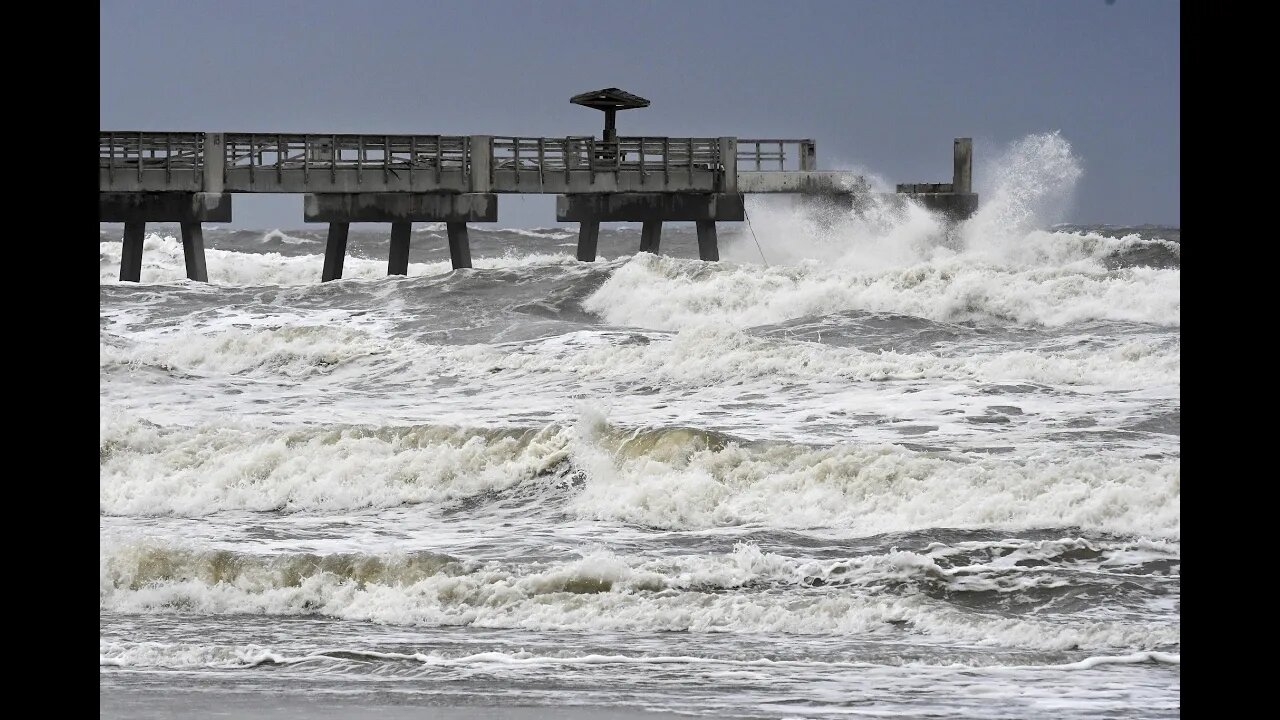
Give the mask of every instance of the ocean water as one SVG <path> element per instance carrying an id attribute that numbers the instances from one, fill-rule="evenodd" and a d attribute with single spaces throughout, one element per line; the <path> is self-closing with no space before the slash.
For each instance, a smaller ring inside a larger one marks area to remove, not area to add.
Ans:
<path id="1" fill-rule="evenodd" d="M 979 174 L 982 209 L 956 228 L 916 207 L 867 206 L 858 213 L 751 197 L 750 224 L 721 225 L 721 263 L 699 262 L 692 228 L 667 227 L 660 256 L 638 253 L 638 226 L 602 230 L 598 262 L 574 261 L 575 229 L 471 229 L 474 270 L 451 271 L 442 226 L 416 224 L 408 277 L 386 278 L 387 226 L 353 228 L 344 280 L 320 285 L 324 230 L 206 228 L 210 284 L 186 282 L 176 227 L 148 226 L 141 283 L 119 283 L 120 227 L 103 225 L 100 236 L 100 688 L 104 716 L 252 715 L 265 705 L 305 707 L 406 708 L 425 717 L 484 717 L 531 707 L 589 717 L 648 711 L 739 718 L 949 717 L 1177 718 L 1180 705 L 1180 234 L 1178 228 L 1063 225 L 1081 170 L 1066 141 L 1050 133 L 1015 142 Z"/>

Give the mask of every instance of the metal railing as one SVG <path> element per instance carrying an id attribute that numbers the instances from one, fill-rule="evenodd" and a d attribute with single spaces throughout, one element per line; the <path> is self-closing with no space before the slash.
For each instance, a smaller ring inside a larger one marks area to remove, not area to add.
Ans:
<path id="1" fill-rule="evenodd" d="M 655 173 L 686 172 L 694 169 L 714 171 L 721 169 L 719 138 L 624 137 L 615 142 L 605 142 L 589 136 L 570 136 L 562 138 L 545 138 L 494 136 L 491 171 L 535 171 L 542 177 L 548 173 L 584 170 L 593 174 L 637 171 L 643 174 Z"/>
<path id="2" fill-rule="evenodd" d="M 811 139 L 753 139 L 737 139 L 737 166 L 740 171 L 816 171 L 816 143 Z"/>
<path id="3" fill-rule="evenodd" d="M 173 171 L 200 171 L 203 165 L 204 133 L 137 132 L 103 131 L 100 135 L 100 169 L 106 169 L 109 182 L 114 182 L 117 172 L 133 172 L 140 181 L 146 170 L 164 170 L 166 175 L 166 180 L 170 179 Z"/>
<path id="4" fill-rule="evenodd" d="M 586 179 L 594 186 L 598 175 L 605 175 L 608 187 L 633 188 L 651 182 L 655 187 L 688 189 L 718 186 L 723 172 L 815 170 L 814 142 L 807 139 L 738 139 L 736 158 L 721 157 L 722 149 L 734 144 L 721 138 L 623 137 L 607 143 L 590 136 L 545 137 L 413 135 L 222 133 L 220 164 L 210 157 L 207 168 L 204 153 L 220 146 L 205 133 L 101 131 L 100 136 L 101 186 L 122 191 L 195 191 L 218 184 L 203 174 L 221 172 L 222 187 L 231 192 L 352 192 L 357 190 L 385 192 L 466 191 L 470 188 L 503 188 L 499 192 L 562 192 Z M 473 166 L 488 169 L 488 184 L 472 179 Z"/>
<path id="5" fill-rule="evenodd" d="M 328 172 L 332 175 L 339 169 L 355 169 L 358 175 L 366 171 L 383 173 L 385 181 L 396 170 L 434 170 L 438 174 L 445 170 L 468 171 L 470 156 L 470 138 L 466 136 L 410 135 L 300 134 L 230 133 L 225 135 L 225 173 L 247 167 L 251 180 L 258 173 L 275 173 L 281 178 L 284 171 L 302 169 L 307 180 L 311 172 Z"/>

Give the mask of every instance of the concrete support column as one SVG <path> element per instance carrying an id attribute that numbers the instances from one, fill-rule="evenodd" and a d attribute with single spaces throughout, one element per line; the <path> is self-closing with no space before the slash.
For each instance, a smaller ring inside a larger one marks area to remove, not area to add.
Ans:
<path id="1" fill-rule="evenodd" d="M 212 194 L 222 194 L 224 189 L 225 154 L 224 133 L 204 133 L 204 150 L 202 154 L 203 168 L 203 175 L 202 179 L 204 192 Z"/>
<path id="2" fill-rule="evenodd" d="M 467 226 L 466 222 L 447 222 L 446 224 L 449 248 L 453 269 L 471 268 L 472 264 Z"/>
<path id="3" fill-rule="evenodd" d="M 387 275 L 407 275 L 407 270 L 411 240 L 411 222 L 392 222 L 391 228 L 390 248 Z"/>
<path id="4" fill-rule="evenodd" d="M 577 261 L 592 262 L 596 259 L 600 221 L 580 221 L 580 229 L 577 250 Z"/>
<path id="5" fill-rule="evenodd" d="M 720 161 L 723 174 L 719 190 L 724 193 L 737 193 L 737 139 L 733 137 L 720 137 L 719 142 L 719 149 Z"/>
<path id="6" fill-rule="evenodd" d="M 331 222 L 329 228 L 322 274 L 322 282 L 341 279 L 349 229 L 349 222 Z"/>
<path id="7" fill-rule="evenodd" d="M 800 147 L 800 170 L 804 172 L 812 172 L 817 170 L 816 155 L 816 142 L 810 138 L 801 142 Z"/>
<path id="8" fill-rule="evenodd" d="M 468 169 L 469 177 L 469 190 L 474 193 L 489 193 L 491 188 L 491 161 L 493 153 L 493 137 L 486 135 L 474 135 L 469 137 Z"/>
<path id="9" fill-rule="evenodd" d="M 696 226 L 700 260 L 706 261 L 719 261 L 716 225 L 715 221 L 696 221 Z"/>
<path id="10" fill-rule="evenodd" d="M 968 194 L 972 192 L 972 138 L 955 138 L 953 149 L 954 170 L 953 175 L 952 192 L 958 194 Z"/>
<path id="11" fill-rule="evenodd" d="M 145 229 L 145 222 L 138 221 L 136 222 L 125 222 L 124 226 L 122 259 L 121 260 L 120 281 L 140 282 L 140 275 Z"/>
<path id="12" fill-rule="evenodd" d="M 197 222 L 180 222 L 187 279 L 202 282 L 208 282 L 206 262 L 201 223 Z"/>
<path id="13" fill-rule="evenodd" d="M 660 254 L 660 244 L 662 225 L 662 220 L 643 221 L 640 249 L 639 247 L 640 252 L 649 252 L 655 254 Z"/>

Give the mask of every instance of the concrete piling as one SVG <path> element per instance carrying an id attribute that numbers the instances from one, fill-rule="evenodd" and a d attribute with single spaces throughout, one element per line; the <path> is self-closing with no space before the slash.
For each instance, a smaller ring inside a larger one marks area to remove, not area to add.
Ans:
<path id="1" fill-rule="evenodd" d="M 140 275 L 145 229 L 145 222 L 135 221 L 133 222 L 125 222 L 123 236 L 123 248 L 121 262 L 120 281 L 140 282 Z"/>
<path id="2" fill-rule="evenodd" d="M 463 222 L 446 222 L 446 226 L 451 260 L 453 269 L 472 268 L 472 263 L 469 242 L 467 223 Z"/>
<path id="3" fill-rule="evenodd" d="M 322 282 L 341 279 L 349 231 L 349 222 L 330 222 L 322 273 Z"/>
<path id="4" fill-rule="evenodd" d="M 660 254 L 660 245 L 662 225 L 662 220 L 643 221 L 640 249 L 639 247 L 640 252 L 647 252 L 655 254 Z"/>
<path id="5" fill-rule="evenodd" d="M 954 162 L 953 177 L 951 192 L 955 194 L 972 194 L 972 138 L 954 138 L 953 157 Z"/>
<path id="6" fill-rule="evenodd" d="M 411 240 L 411 222 L 392 222 L 391 227 L 391 236 L 387 275 L 407 275 L 407 270 Z"/>
<path id="7" fill-rule="evenodd" d="M 187 278 L 194 281 L 203 282 L 208 282 L 206 261 L 201 222 L 182 222 L 180 224 Z"/>
<path id="8" fill-rule="evenodd" d="M 700 260 L 706 261 L 719 261 L 717 233 L 715 221 L 706 221 L 698 220 L 696 226 Z"/>
<path id="9" fill-rule="evenodd" d="M 592 262 L 596 259 L 600 222 L 591 220 L 584 220 L 579 223 L 579 236 L 577 248 L 577 261 Z"/>

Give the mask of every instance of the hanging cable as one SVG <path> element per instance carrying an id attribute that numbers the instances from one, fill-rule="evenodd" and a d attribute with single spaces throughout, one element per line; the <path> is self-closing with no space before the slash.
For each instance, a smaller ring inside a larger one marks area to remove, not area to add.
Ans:
<path id="1" fill-rule="evenodd" d="M 757 237 L 755 233 L 748 214 L 744 205 L 744 217 L 746 220 L 754 240 L 765 266 L 770 267 L 765 257 Z"/>

